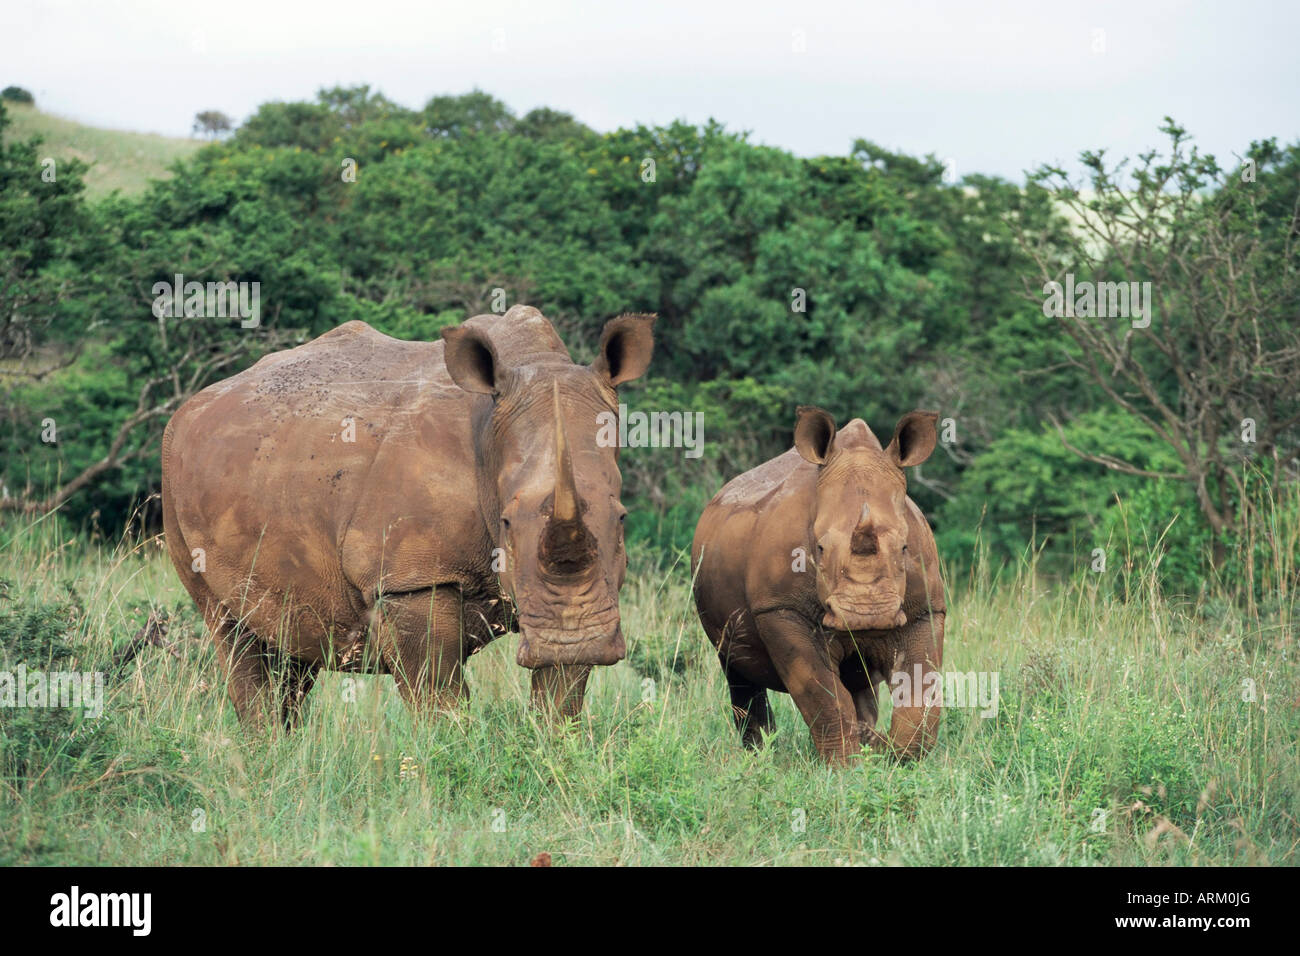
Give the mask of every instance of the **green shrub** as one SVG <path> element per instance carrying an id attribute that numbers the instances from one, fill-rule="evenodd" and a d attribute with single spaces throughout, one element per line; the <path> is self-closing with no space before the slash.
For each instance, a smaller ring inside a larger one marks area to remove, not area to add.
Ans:
<path id="1" fill-rule="evenodd" d="M 79 709 L 56 706 L 0 706 L 0 778 L 21 786 L 26 780 L 42 775 L 51 765 L 75 762 L 88 753 L 99 731 L 99 718 L 87 720 Z M 79 599 L 71 593 L 57 601 L 9 600 L 0 612 L 0 671 L 16 686 L 21 676 L 37 672 L 92 670 L 76 662 L 72 636 L 79 631 L 85 613 Z M 13 586 L 0 580 L 0 596 L 8 597 Z"/>
<path id="2" fill-rule="evenodd" d="M 1099 533 L 1121 557 L 1121 574 L 1116 577 L 1116 586 L 1126 595 L 1142 588 L 1133 581 L 1151 570 L 1165 592 L 1204 596 L 1218 591 L 1251 602 L 1268 605 L 1296 584 L 1296 547 L 1300 534 L 1300 494 L 1295 487 L 1284 487 L 1279 498 L 1273 498 L 1270 488 L 1271 461 L 1260 467 L 1243 469 L 1242 478 L 1250 503 L 1240 527 L 1216 537 L 1200 510 L 1191 488 L 1184 483 L 1158 479 L 1132 485 L 1105 514 Z"/>
<path id="3" fill-rule="evenodd" d="M 1095 547 L 1105 543 L 1108 514 L 1118 495 L 1140 488 L 1143 479 L 1122 475 L 1083 459 L 1067 448 L 1056 429 L 1045 423 L 1037 428 L 1010 428 L 995 439 L 964 472 L 957 496 L 939 510 L 937 540 L 944 558 L 959 565 L 969 561 L 978 540 L 987 546 L 993 561 L 1012 560 L 1022 555 L 1032 542 L 1041 546 L 1047 569 L 1066 573 L 1080 566 Z M 1101 410 L 1083 415 L 1063 427 L 1070 445 L 1085 450 L 1104 449 L 1106 453 L 1150 468 L 1167 467 L 1172 456 L 1149 430 L 1123 413 Z"/>
<path id="4" fill-rule="evenodd" d="M 34 105 L 34 95 L 29 91 L 19 86 L 11 85 L 0 91 L 0 100 L 15 103 L 27 105 Z"/>

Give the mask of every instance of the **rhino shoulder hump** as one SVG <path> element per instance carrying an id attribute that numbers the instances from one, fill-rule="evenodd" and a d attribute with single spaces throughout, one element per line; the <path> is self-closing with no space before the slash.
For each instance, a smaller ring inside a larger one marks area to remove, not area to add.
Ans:
<path id="1" fill-rule="evenodd" d="M 350 320 L 319 336 L 318 339 L 335 338 L 360 334 L 368 332 L 374 332 L 375 330 L 365 322 L 361 320 Z"/>

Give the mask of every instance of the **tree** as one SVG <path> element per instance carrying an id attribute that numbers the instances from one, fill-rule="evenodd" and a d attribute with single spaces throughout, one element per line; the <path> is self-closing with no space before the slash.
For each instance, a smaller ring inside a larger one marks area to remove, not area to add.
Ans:
<path id="1" fill-rule="evenodd" d="M 1043 166 L 1030 179 L 1048 188 L 1076 225 L 1061 237 L 1019 229 L 1019 240 L 1035 261 L 1039 277 L 1026 283 L 1025 296 L 1043 304 L 1051 282 L 1063 283 L 1071 272 L 1075 282 L 1149 283 L 1148 316 L 1096 318 L 1096 305 L 1055 316 L 1059 328 L 1075 346 L 1063 360 L 1084 372 L 1114 406 L 1145 425 L 1176 454 L 1178 468 L 1155 471 L 1103 446 L 1077 447 L 1058 429 L 1067 448 L 1082 457 L 1124 474 L 1186 482 L 1214 534 L 1221 540 L 1241 527 L 1250 504 L 1240 465 L 1251 457 L 1265 462 L 1275 491 L 1286 474 L 1295 475 L 1300 405 L 1300 277 L 1295 244 L 1300 235 L 1300 198 L 1297 194 L 1297 150 L 1281 151 L 1272 140 L 1253 144 L 1242 167 L 1228 171 L 1190 145 L 1185 130 L 1167 117 L 1161 131 L 1169 137 L 1168 156 L 1145 152 L 1127 177 L 1128 161 L 1108 166 L 1102 152 L 1083 153 L 1090 192 L 1057 167 Z M 1118 286 L 1107 289 L 1107 300 L 1120 299 Z"/>
<path id="2" fill-rule="evenodd" d="M 231 130 L 233 126 L 231 119 L 224 113 L 214 110 L 206 110 L 196 114 L 192 132 L 201 133 L 213 139 Z"/>
<path id="3" fill-rule="evenodd" d="M 0 101 L 15 103 L 31 106 L 34 105 L 34 97 L 31 92 L 21 87 L 12 85 L 0 90 Z"/>
<path id="4" fill-rule="evenodd" d="M 595 132 L 568 113 L 544 107 L 540 107 L 530 111 L 515 123 L 513 130 L 516 134 L 539 140 L 560 141 L 573 141 L 591 143 L 597 139 Z"/>
<path id="5" fill-rule="evenodd" d="M 0 313 L 9 318 L 16 349 L 0 369 L 0 511 L 40 514 L 60 507 L 75 522 L 97 514 L 108 525 L 120 526 L 157 485 L 159 440 L 169 415 L 198 390 L 272 350 L 302 341 L 304 328 L 321 331 L 353 316 L 329 313 L 338 279 L 318 266 L 324 228 L 306 214 L 325 190 L 343 190 L 336 177 L 317 176 L 318 157 L 293 150 L 271 158 L 226 147 L 179 167 L 163 189 L 137 197 L 112 196 L 91 207 L 81 200 L 77 164 L 61 166 L 55 183 L 42 180 L 35 143 L 11 143 L 0 154 Z M 171 283 L 179 272 L 187 282 L 258 283 L 259 323 L 247 328 L 224 308 L 191 315 L 159 314 L 157 282 Z"/>
<path id="6" fill-rule="evenodd" d="M 413 115 L 411 111 L 393 102 L 378 91 L 372 92 L 368 84 L 350 87 L 338 86 L 317 91 L 317 103 L 339 116 L 345 129 L 350 129 L 363 123 L 397 115 Z"/>
<path id="7" fill-rule="evenodd" d="M 515 123 L 514 115 L 504 103 L 484 91 L 476 89 L 469 93 L 456 96 L 435 96 L 424 106 L 423 113 L 428 131 L 432 136 L 455 138 L 474 133 L 487 133 L 509 131 Z"/>
<path id="8" fill-rule="evenodd" d="M 43 374 L 34 360 L 40 347 L 65 324 L 75 327 L 77 317 L 84 321 L 89 317 L 68 315 L 81 307 L 85 288 L 85 269 L 76 260 L 76 253 L 96 250 L 96 237 L 92 218 L 84 208 L 82 175 L 86 164 L 74 159 L 56 163 L 41 158 L 39 137 L 24 141 L 0 141 L 0 277 L 0 359 L 5 360 L 4 376 Z M 4 107 L 0 102 L 0 137 L 11 123 Z"/>
<path id="9" fill-rule="evenodd" d="M 378 91 L 372 92 L 368 85 L 337 87 L 318 90 L 315 102 L 265 102 L 238 130 L 235 139 L 237 145 L 269 148 L 289 146 L 317 152 L 327 151 L 344 141 L 353 157 L 360 137 L 367 131 L 375 132 L 374 143 L 400 141 L 400 145 L 408 145 L 424 137 L 419 114 L 394 103 Z"/>

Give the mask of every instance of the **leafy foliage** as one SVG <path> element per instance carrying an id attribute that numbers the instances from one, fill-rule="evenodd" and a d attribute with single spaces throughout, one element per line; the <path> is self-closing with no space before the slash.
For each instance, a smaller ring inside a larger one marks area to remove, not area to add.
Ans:
<path id="1" fill-rule="evenodd" d="M 842 423 L 861 416 L 880 434 L 912 408 L 936 408 L 951 425 L 949 438 L 912 477 L 911 492 L 937 526 L 946 559 L 966 562 L 979 540 L 995 559 L 1010 560 L 1035 539 L 1061 571 L 1078 567 L 1081 547 L 1112 533 L 1117 499 L 1143 502 L 1150 520 L 1189 484 L 1159 491 L 1153 479 L 1084 461 L 1064 444 L 1162 473 L 1181 468 L 1195 447 L 1153 439 L 1153 421 L 1118 408 L 1096 377 L 1092 341 L 1045 318 L 1031 278 L 1078 246 L 1077 227 L 1059 213 L 1075 196 L 1046 170 L 1020 185 L 981 175 L 950 183 L 936 158 L 903 156 L 861 139 L 847 156 L 796 157 L 710 122 L 594 132 L 566 113 L 540 107 L 520 117 L 486 92 L 434 97 L 413 111 L 361 85 L 323 90 L 310 102 L 266 103 L 226 141 L 207 146 L 142 195 L 86 204 L 75 163 L 43 182 L 35 143 L 9 142 L 0 156 L 0 343 L 23 364 L 0 392 L 1 482 L 39 497 L 97 461 L 109 463 L 62 506 L 75 521 L 120 525 L 157 487 L 156 447 L 165 417 L 187 394 L 275 349 L 357 318 L 398 337 L 434 339 L 442 327 L 503 304 L 529 302 L 552 318 L 578 361 L 590 361 L 604 320 L 621 312 L 655 312 L 659 317 L 652 375 L 624 392 L 630 408 L 704 413 L 706 456 L 687 461 L 678 450 L 628 449 L 622 458 L 632 510 L 628 537 L 671 563 L 688 544 L 698 511 L 724 480 L 788 447 L 797 403 L 820 404 Z M 1180 138 L 1165 165 L 1144 158 L 1135 196 L 1170 214 L 1183 248 L 1205 250 L 1210 239 L 1228 237 L 1248 258 L 1270 330 L 1299 304 L 1292 246 L 1298 150 L 1266 142 L 1251 147 L 1260 174 L 1253 193 L 1215 184 L 1213 159 L 1186 153 Z M 1208 486 L 1240 499 L 1240 473 L 1278 455 L 1272 486 L 1294 473 L 1294 389 L 1235 365 L 1222 414 L 1255 411 L 1266 444 L 1255 457 L 1225 450 L 1205 474 Z M 150 310 L 151 288 L 177 274 L 198 281 L 258 281 L 264 308 L 258 329 L 223 320 L 159 320 Z M 1180 509 L 1185 536 L 1169 536 L 1171 583 L 1190 588 L 1204 566 L 1206 514 Z M 1120 216 L 1126 193 L 1098 155 L 1085 157 L 1104 188 L 1086 214 Z M 1170 409 L 1192 393 L 1174 370 L 1153 375 L 1153 397 Z M 1196 350 L 1196 337 L 1175 343 L 1136 342 L 1132 358 L 1154 372 L 1164 349 Z M 55 446 L 39 442 L 40 422 L 53 416 L 64 438 Z M 1171 208 L 1160 189 L 1172 178 L 1190 198 Z M 1221 558 L 1231 529 L 1208 524 Z M 1273 406 L 1255 410 L 1248 397 L 1263 386 Z M 1169 295 L 1205 305 L 1182 286 Z M 124 422 L 130 434 L 112 453 Z"/>
<path id="2" fill-rule="evenodd" d="M 0 671 L 10 683 L 14 699 L 0 708 L 0 778 L 22 786 L 26 779 L 40 775 L 56 764 L 73 765 L 90 751 L 97 738 L 93 720 L 86 720 L 76 708 L 49 705 L 17 706 L 20 687 L 23 694 L 35 674 L 46 680 L 51 672 L 73 670 L 76 662 L 76 638 L 86 611 L 78 598 L 71 593 L 52 601 L 15 599 L 12 582 L 0 581 L 0 659 Z M 90 671 L 94 668 L 80 666 L 79 670 Z"/>
<path id="3" fill-rule="evenodd" d="M 26 89 L 15 85 L 10 85 L 0 91 L 0 101 L 10 102 L 28 105 L 34 105 L 35 101 L 33 94 Z"/>

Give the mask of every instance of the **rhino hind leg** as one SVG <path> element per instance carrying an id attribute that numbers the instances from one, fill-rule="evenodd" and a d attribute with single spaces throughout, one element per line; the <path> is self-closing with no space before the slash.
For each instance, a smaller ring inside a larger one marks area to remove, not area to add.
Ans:
<path id="1" fill-rule="evenodd" d="M 859 739 L 862 745 L 871 747 L 875 750 L 882 750 L 886 745 L 886 740 L 875 730 L 879 716 L 879 709 L 876 685 L 870 685 L 857 689 L 851 689 L 858 722 Z"/>
<path id="2" fill-rule="evenodd" d="M 286 730 L 292 730 L 301 724 L 307 696 L 313 687 L 321 665 L 293 658 L 284 658 L 279 662 L 280 674 L 277 683 L 277 692 L 280 702 L 280 714 L 281 722 Z"/>
<path id="3" fill-rule="evenodd" d="M 300 721 L 304 701 L 315 680 L 319 666 L 283 655 L 270 648 L 254 633 L 236 624 L 229 614 L 223 610 L 216 613 L 209 625 L 217 648 L 219 660 L 226 677 L 227 691 L 241 722 L 250 727 L 265 727 L 276 723 L 291 731 Z"/>
<path id="4" fill-rule="evenodd" d="M 763 746 L 763 733 L 771 734 L 775 729 L 775 719 L 770 709 L 766 689 L 747 680 L 724 664 L 729 689 L 733 719 L 745 747 L 756 750 Z"/>
<path id="5" fill-rule="evenodd" d="M 382 595 L 372 617 L 374 636 L 379 654 L 386 668 L 393 676 L 404 699 L 418 709 L 447 710 L 468 699 L 469 693 L 465 682 L 463 665 L 471 645 L 465 637 L 462 619 L 462 600 L 459 587 L 439 586 L 418 591 Z"/>
<path id="6" fill-rule="evenodd" d="M 851 694 L 857 719 L 857 728 L 861 744 L 878 751 L 885 749 L 887 741 L 876 729 L 879 718 L 878 688 L 886 680 L 883 673 L 870 667 L 869 663 L 860 654 L 846 661 L 841 667 L 840 676 L 842 682 Z"/>

